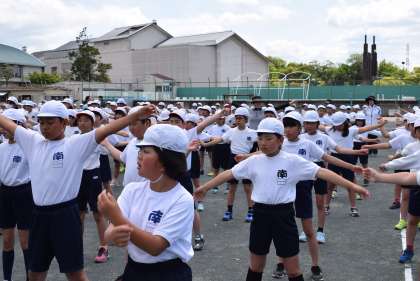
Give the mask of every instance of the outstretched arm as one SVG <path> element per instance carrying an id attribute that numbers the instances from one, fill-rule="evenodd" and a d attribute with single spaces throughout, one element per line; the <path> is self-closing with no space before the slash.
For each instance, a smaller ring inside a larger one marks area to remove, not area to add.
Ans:
<path id="1" fill-rule="evenodd" d="M 392 146 L 388 143 L 380 143 L 378 144 L 364 145 L 363 144 L 362 149 L 390 149 L 391 147 Z"/>
<path id="2" fill-rule="evenodd" d="M 196 128 L 197 129 L 197 133 L 199 134 L 208 126 L 214 123 L 219 118 L 223 116 L 224 112 L 223 110 L 213 115 L 208 117 L 198 124 Z"/>
<path id="3" fill-rule="evenodd" d="M 10 133 L 10 134 L 14 135 L 16 129 L 18 125 L 12 121 L 5 117 L 1 115 L 0 116 L 0 127 L 4 129 Z"/>
<path id="4" fill-rule="evenodd" d="M 232 174 L 231 170 L 227 170 L 223 172 L 222 172 L 212 179 L 199 187 L 199 188 L 195 190 L 194 195 L 195 199 L 199 201 L 203 201 L 202 200 L 205 196 L 208 190 L 217 186 L 234 178 L 233 174 Z"/>
<path id="5" fill-rule="evenodd" d="M 390 174 L 382 173 L 372 168 L 368 168 L 363 170 L 363 173 L 364 177 L 370 181 L 377 182 L 390 183 L 400 185 L 417 185 L 417 180 L 416 173 L 403 172 Z"/>
<path id="6" fill-rule="evenodd" d="M 382 119 L 380 119 L 378 124 L 374 125 L 367 126 L 358 128 L 359 135 L 361 133 L 362 133 L 370 131 L 383 127 L 387 122 L 386 120 Z"/>
<path id="7" fill-rule="evenodd" d="M 360 171 L 359 172 L 358 166 L 351 164 L 335 157 L 327 154 L 328 153 L 325 153 L 322 158 L 325 161 L 334 165 L 356 172 L 361 173 L 362 171 L 360 167 Z"/>
<path id="8" fill-rule="evenodd" d="M 329 170 L 324 168 L 320 168 L 318 171 L 316 176 L 326 181 L 334 184 L 338 186 L 341 186 L 347 189 L 355 192 L 360 194 L 365 197 L 369 197 L 369 191 L 362 187 L 347 180 L 333 172 Z"/>

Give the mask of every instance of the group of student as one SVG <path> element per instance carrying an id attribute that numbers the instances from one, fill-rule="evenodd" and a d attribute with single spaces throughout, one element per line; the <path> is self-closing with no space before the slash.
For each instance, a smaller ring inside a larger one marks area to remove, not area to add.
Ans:
<path id="1" fill-rule="evenodd" d="M 171 104 L 143 102 L 130 108 L 124 99 L 106 103 L 91 99 L 77 109 L 71 99 L 44 102 L 36 111 L 34 103 L 24 100 L 21 105 L 16 98 L 10 97 L 0 115 L 0 134 L 4 137 L 0 149 L 0 226 L 3 230 L 3 280 L 12 280 L 15 231 L 17 226 L 28 280 L 45 280 L 52 259 L 56 258 L 60 270 L 70 280 L 88 280 L 83 261 L 83 222 L 89 208 L 93 213 L 98 233 L 98 251 L 94 262 L 101 263 L 108 261 L 108 243 L 127 248 L 127 262 L 122 274 L 117 281 L 151 280 L 184 281 L 192 280 L 192 272 L 187 263 L 205 244 L 199 212 L 204 210 L 203 200 L 208 191 L 218 192 L 220 186 L 227 181 L 227 207 L 222 220 L 227 222 L 234 219 L 233 206 L 238 183 L 242 180 L 248 207 L 244 222 L 251 223 L 249 245 L 250 259 L 246 281 L 262 280 L 266 257 L 273 240 L 278 261 L 272 276 L 296 281 L 304 280 L 299 263 L 299 242 L 307 242 L 311 259 L 311 280 L 325 280 L 319 262 L 319 244 L 326 243 L 325 226 L 326 217 L 331 211 L 329 204 L 337 186 L 348 189 L 349 213 L 352 217 L 360 216 L 356 203 L 358 196 L 368 196 L 369 192 L 357 183 L 355 173 L 364 175 L 363 186 L 367 186 L 371 180 L 397 183 L 392 208 L 401 207 L 400 227 L 407 227 L 407 247 L 399 258 L 402 263 L 412 259 L 415 232 L 420 219 L 419 192 L 416 186 L 420 180 L 420 174 L 388 175 L 367 167 L 370 150 L 390 148 L 398 150 L 394 160 L 379 167 L 383 170 L 415 171 L 419 165 L 420 113 L 417 107 L 401 116 L 404 124 L 392 131 L 385 130 L 380 108 L 372 95 L 366 99 L 366 105 L 343 106 L 305 104 L 299 109 L 293 101 L 279 106 L 265 105 L 259 96 L 254 96 L 250 105 L 216 104 L 212 106 L 193 103 L 187 110 L 182 103 Z M 213 179 L 203 184 L 199 177 L 204 173 L 206 150 L 210 159 Z M 116 200 L 112 188 L 118 184 L 119 172 L 124 172 L 122 192 Z M 317 231 L 313 226 L 312 188 L 314 189 L 317 214 Z M 295 217 L 300 218 L 303 232 L 299 235 Z M 114 174 L 111 173 L 110 157 L 114 159 Z M 389 142 L 379 143 L 379 137 L 390 138 Z"/>

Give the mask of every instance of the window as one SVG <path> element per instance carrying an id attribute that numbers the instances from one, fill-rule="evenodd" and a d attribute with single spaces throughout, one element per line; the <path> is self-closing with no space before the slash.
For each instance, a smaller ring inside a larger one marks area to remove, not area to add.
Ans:
<path id="1" fill-rule="evenodd" d="M 57 74 L 57 67 L 55 66 L 56 67 L 51 67 L 51 74 Z"/>
<path id="2" fill-rule="evenodd" d="M 13 69 L 14 73 L 13 77 L 16 78 L 22 78 L 23 68 L 22 66 L 14 66 Z"/>
<path id="3" fill-rule="evenodd" d="M 104 44 L 105 45 L 109 45 L 109 41 L 104 41 L 103 45 Z"/>

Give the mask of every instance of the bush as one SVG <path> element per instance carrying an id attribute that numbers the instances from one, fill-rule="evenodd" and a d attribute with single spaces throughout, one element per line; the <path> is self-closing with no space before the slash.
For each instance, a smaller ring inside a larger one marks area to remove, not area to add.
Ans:
<path id="1" fill-rule="evenodd" d="M 61 81 L 61 79 L 59 75 L 55 74 L 51 74 L 43 72 L 32 72 L 29 76 L 29 80 L 34 84 L 52 84 Z"/>

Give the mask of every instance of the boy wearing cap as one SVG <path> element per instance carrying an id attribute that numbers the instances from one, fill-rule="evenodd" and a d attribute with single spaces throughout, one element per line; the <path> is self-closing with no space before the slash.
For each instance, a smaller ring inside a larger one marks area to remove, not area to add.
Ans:
<path id="1" fill-rule="evenodd" d="M 294 216 L 295 215 L 293 205 L 296 195 L 296 185 L 298 181 L 315 179 L 317 177 L 334 182 L 346 188 L 368 195 L 368 191 L 311 162 L 296 155 L 281 151 L 283 140 L 284 128 L 280 121 L 273 118 L 266 118 L 260 122 L 257 130 L 258 136 L 258 144 L 262 153 L 250 157 L 236 165 L 230 170 L 225 171 L 205 184 L 194 193 L 196 199 L 202 199 L 207 191 L 212 188 L 232 179 L 241 179 L 248 178 L 252 180 L 254 187 L 252 194 L 252 199 L 255 203 L 255 216 L 251 224 L 249 244 L 250 256 L 250 265 L 247 275 L 246 281 L 261 281 L 268 251 L 273 240 L 277 256 L 284 258 L 285 266 L 289 281 L 300 281 L 304 279 L 299 267 L 299 249 L 298 232 Z"/>
<path id="2" fill-rule="evenodd" d="M 14 252 L 15 230 L 17 226 L 19 241 L 23 254 L 26 273 L 28 272 L 29 256 L 28 244 L 29 230 L 32 223 L 33 202 L 28 162 L 22 150 L 9 132 L 4 132 L 0 127 L 0 134 L 4 133 L 8 141 L 4 143 L 0 144 L 0 228 L 3 229 L 3 250 L 2 254 L 3 272 L 4 280 L 8 281 L 12 281 L 12 272 L 14 261 Z M 8 109 L 2 113 L 2 115 L 20 126 L 24 126 L 26 120 L 22 112 L 16 109 Z"/>
<path id="3" fill-rule="evenodd" d="M 88 280 L 83 268 L 83 244 L 81 224 L 77 202 L 77 195 L 79 190 L 83 169 L 82 165 L 105 137 L 127 126 L 131 120 L 143 115 L 148 115 L 154 112 L 154 107 L 144 108 L 132 116 L 126 117 L 85 134 L 67 138 L 63 137 L 68 115 L 67 110 L 62 103 L 55 101 L 49 101 L 42 106 L 38 115 L 42 135 L 21 127 L 4 117 L 0 115 L 0 126 L 11 134 L 22 149 L 25 156 L 28 160 L 32 186 L 32 190 L 35 207 L 33 214 L 33 223 L 29 239 L 29 246 L 31 253 L 29 269 L 30 280 L 45 280 L 51 262 L 54 257 L 58 260 L 60 271 L 66 274 L 68 280 Z"/>

